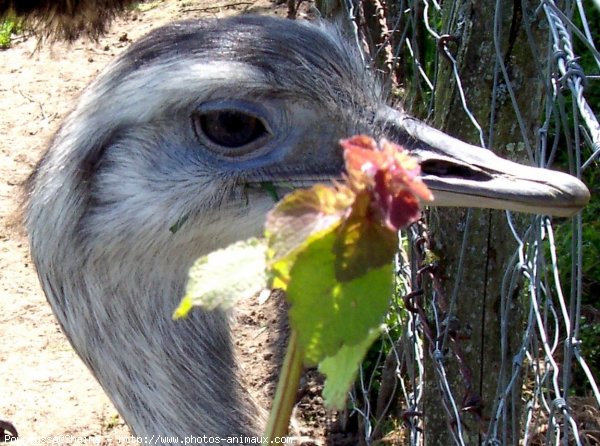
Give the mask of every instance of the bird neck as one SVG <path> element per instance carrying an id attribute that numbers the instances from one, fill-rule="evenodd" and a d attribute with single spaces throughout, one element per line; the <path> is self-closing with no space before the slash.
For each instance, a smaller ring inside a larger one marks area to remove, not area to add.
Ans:
<path id="1" fill-rule="evenodd" d="M 75 348 L 96 377 L 134 433 L 140 437 L 156 435 L 177 436 L 181 438 L 192 435 L 236 436 L 257 434 L 260 421 L 255 406 L 238 380 L 235 355 L 231 338 L 229 316 L 222 311 L 206 312 L 194 310 L 187 319 L 174 321 L 171 316 L 183 292 L 186 281 L 188 265 L 176 265 L 166 269 L 164 260 L 151 267 L 146 261 L 131 277 L 131 270 L 119 280 L 108 283 L 102 279 L 120 277 L 115 270 L 120 265 L 105 265 L 103 269 L 97 261 L 85 272 L 86 268 L 79 268 L 81 282 L 68 273 L 59 276 L 71 278 L 71 282 L 59 284 L 64 291 L 64 301 L 58 305 L 49 298 L 59 319 Z"/>

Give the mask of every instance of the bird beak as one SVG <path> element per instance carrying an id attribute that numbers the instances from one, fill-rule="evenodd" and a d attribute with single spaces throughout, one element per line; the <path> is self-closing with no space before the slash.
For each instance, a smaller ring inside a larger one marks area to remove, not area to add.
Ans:
<path id="1" fill-rule="evenodd" d="M 586 186 L 577 178 L 561 172 L 523 165 L 498 157 L 489 150 L 465 143 L 427 125 L 399 111 L 386 107 L 378 117 L 390 138 L 403 146 L 420 161 L 422 178 L 434 195 L 433 206 L 443 206 L 490 208 L 566 217 L 575 214 L 589 202 L 590 194 Z"/>

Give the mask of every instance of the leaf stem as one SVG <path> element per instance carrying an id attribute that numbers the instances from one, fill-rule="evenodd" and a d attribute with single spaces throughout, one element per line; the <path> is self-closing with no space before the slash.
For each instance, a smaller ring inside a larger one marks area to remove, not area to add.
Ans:
<path id="1" fill-rule="evenodd" d="M 265 434 L 266 440 L 263 445 L 270 444 L 270 441 L 276 437 L 283 437 L 287 435 L 290 420 L 293 408 L 295 404 L 299 383 L 303 368 L 302 355 L 298 347 L 297 336 L 296 331 L 292 328 L 285 357 L 282 367 L 278 383 L 274 401 L 272 406 Z"/>

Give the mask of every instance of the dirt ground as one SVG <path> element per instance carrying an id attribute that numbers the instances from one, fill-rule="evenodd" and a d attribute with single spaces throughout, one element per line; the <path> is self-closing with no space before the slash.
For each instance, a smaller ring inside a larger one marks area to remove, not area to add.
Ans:
<path id="1" fill-rule="evenodd" d="M 123 444 L 130 434 L 111 403 L 65 339 L 44 298 L 28 253 L 27 242 L 11 223 L 17 206 L 20 183 L 25 179 L 44 149 L 45 145 L 73 104 L 78 95 L 105 65 L 135 40 L 152 29 L 173 20 L 203 17 L 219 17 L 245 11 L 285 16 L 287 12 L 285 5 L 275 6 L 267 0 L 243 2 L 230 0 L 231 7 L 225 6 L 228 2 L 166 0 L 141 3 L 113 23 L 108 34 L 97 42 L 81 39 L 72 44 L 58 43 L 36 49 L 37 41 L 34 37 L 17 38 L 10 49 L 0 52 L 0 348 L 0 418 L 13 424 L 21 435 L 15 445 L 38 444 L 43 441 L 61 444 L 86 443 L 101 444 Z M 268 360 L 277 359 L 265 347 L 277 345 L 278 329 L 275 325 L 269 307 L 278 304 L 267 300 L 267 304 L 252 303 L 239 311 L 242 330 L 238 344 L 243 357 L 244 374 L 258 399 L 264 402 L 268 400 L 275 384 L 274 370 L 265 368 Z M 303 444 L 321 444 L 326 413 L 316 406 L 310 416 L 311 423 L 304 423 L 300 415 L 296 433 L 304 438 Z M 305 407 L 320 398 L 308 384 Z"/>

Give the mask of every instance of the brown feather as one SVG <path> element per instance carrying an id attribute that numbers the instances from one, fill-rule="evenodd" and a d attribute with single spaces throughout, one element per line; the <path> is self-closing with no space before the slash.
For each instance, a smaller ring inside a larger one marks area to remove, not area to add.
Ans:
<path id="1" fill-rule="evenodd" d="M 116 15 L 135 2 L 131 0 L 105 0 L 91 1 L 87 0 L 79 1 L 75 0 L 55 1 L 49 0 L 31 1 L 0 0 L 0 19 L 13 16 L 23 20 L 26 27 L 32 30 L 39 36 L 45 39 L 58 39 L 71 41 L 83 34 L 95 38 L 105 33 L 108 25 Z"/>

